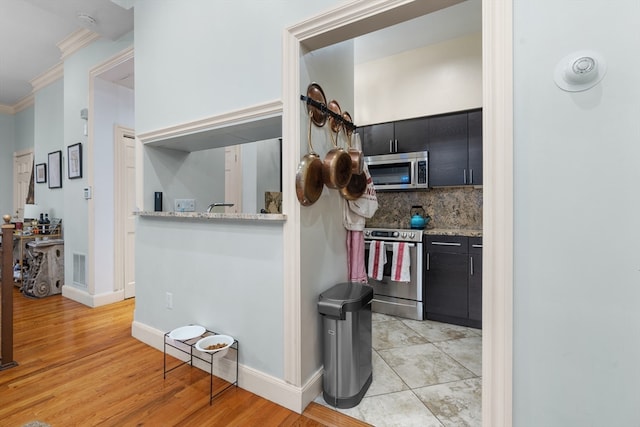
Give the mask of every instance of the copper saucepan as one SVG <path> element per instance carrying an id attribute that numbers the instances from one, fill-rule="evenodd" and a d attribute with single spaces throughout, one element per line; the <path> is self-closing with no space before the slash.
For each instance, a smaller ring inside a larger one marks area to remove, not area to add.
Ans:
<path id="1" fill-rule="evenodd" d="M 352 146 L 353 126 L 353 122 L 350 114 L 346 111 L 342 112 L 342 117 L 344 121 L 343 125 L 344 131 L 346 137 L 347 145 L 347 152 L 351 158 L 352 162 L 352 174 L 358 175 L 362 173 L 364 168 L 364 157 L 362 151 L 357 148 Z"/>
<path id="2" fill-rule="evenodd" d="M 336 139 L 342 124 L 331 115 L 329 116 L 331 140 L 334 146 L 326 155 L 323 164 L 323 177 L 324 183 L 328 188 L 337 189 L 344 188 L 348 184 L 352 174 L 352 160 L 348 153 L 338 146 L 336 141 L 333 137 L 333 132 L 336 132 Z M 338 115 L 342 114 L 341 113 L 340 107 L 336 100 L 332 100 L 328 105 L 328 109 Z"/>
<path id="3" fill-rule="evenodd" d="M 318 154 L 314 152 L 311 142 L 311 125 L 313 121 L 313 111 L 309 111 L 308 153 L 300 160 L 296 174 L 296 195 L 301 205 L 306 206 L 310 206 L 318 200 L 323 190 L 323 163 Z"/>

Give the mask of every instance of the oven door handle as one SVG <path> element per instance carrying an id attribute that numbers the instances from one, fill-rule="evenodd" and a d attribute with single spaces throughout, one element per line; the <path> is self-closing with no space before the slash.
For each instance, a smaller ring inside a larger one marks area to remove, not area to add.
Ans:
<path id="1" fill-rule="evenodd" d="M 414 243 L 405 242 L 408 247 L 414 247 L 417 245 Z M 391 246 L 393 242 L 385 242 L 385 247 L 388 246 L 390 246 L 390 249 L 392 249 L 392 246 Z M 366 246 L 367 245 L 369 245 L 374 242 L 372 241 L 365 241 Z"/>

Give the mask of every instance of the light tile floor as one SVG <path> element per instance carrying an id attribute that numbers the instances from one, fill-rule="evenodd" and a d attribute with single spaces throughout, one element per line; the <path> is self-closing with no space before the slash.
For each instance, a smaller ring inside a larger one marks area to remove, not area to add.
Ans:
<path id="1" fill-rule="evenodd" d="M 432 321 L 415 321 L 373 312 L 372 337 L 373 379 L 370 387 L 359 405 L 353 408 L 336 410 L 378 427 L 395 426 L 448 427 L 481 426 L 481 330 Z M 320 394 L 315 402 L 330 407 Z"/>

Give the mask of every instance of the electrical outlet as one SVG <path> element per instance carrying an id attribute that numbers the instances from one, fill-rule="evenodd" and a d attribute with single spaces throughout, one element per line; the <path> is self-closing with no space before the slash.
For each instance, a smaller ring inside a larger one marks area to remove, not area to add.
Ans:
<path id="1" fill-rule="evenodd" d="M 175 199 L 174 202 L 174 211 L 179 212 L 194 212 L 195 210 L 195 199 Z"/>
<path id="2" fill-rule="evenodd" d="M 169 309 L 173 309 L 173 294 L 170 292 L 166 292 L 166 308 Z"/>

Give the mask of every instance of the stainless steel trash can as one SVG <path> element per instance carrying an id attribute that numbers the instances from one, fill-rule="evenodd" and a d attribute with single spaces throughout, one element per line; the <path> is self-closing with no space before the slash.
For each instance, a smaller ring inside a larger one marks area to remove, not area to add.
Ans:
<path id="1" fill-rule="evenodd" d="M 373 298 L 373 288 L 365 284 L 353 282 L 345 282 L 336 285 L 319 295 L 318 310 L 322 316 L 323 336 L 323 360 L 324 364 L 323 387 L 323 398 L 328 404 L 338 408 L 350 408 L 358 405 L 371 384 L 372 378 L 372 323 L 371 302 Z"/>

